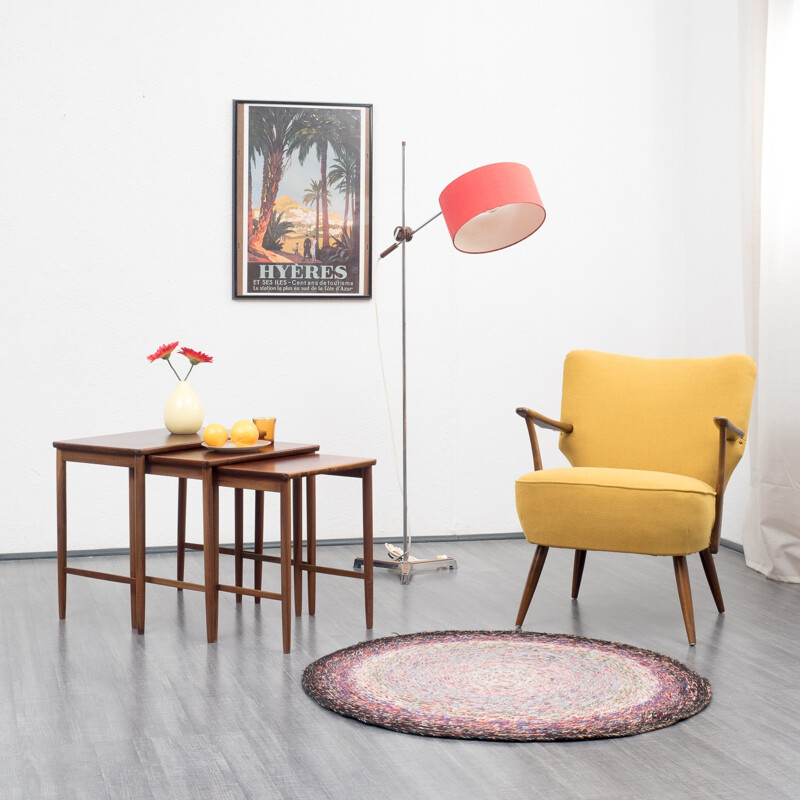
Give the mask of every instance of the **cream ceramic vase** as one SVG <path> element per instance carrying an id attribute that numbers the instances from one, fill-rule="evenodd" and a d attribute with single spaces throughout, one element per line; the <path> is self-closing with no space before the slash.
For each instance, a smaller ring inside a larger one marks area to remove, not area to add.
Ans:
<path id="1" fill-rule="evenodd" d="M 201 427 L 203 420 L 203 408 L 198 396 L 186 380 L 180 380 L 167 401 L 164 411 L 164 423 L 170 432 L 176 434 L 187 434 L 196 433 Z"/>

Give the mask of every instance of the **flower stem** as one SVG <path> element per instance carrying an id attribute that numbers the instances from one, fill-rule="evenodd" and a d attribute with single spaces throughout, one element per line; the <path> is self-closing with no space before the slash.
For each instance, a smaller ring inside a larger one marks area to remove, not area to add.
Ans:
<path id="1" fill-rule="evenodd" d="M 178 379 L 180 381 L 181 379 L 171 362 L 169 358 L 165 359 L 175 375 Z"/>
<path id="2" fill-rule="evenodd" d="M 195 365 L 192 361 L 189 371 L 187 373 L 186 378 L 183 380 L 188 380 L 188 378 Z"/>

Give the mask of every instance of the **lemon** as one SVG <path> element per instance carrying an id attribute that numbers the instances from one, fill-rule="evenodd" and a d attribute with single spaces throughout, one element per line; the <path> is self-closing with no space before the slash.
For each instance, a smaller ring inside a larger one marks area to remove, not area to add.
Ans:
<path id="1" fill-rule="evenodd" d="M 224 445 L 228 437 L 227 429 L 218 423 L 211 423 L 204 428 L 203 435 L 203 439 L 206 444 L 212 447 L 220 447 Z"/>
<path id="2" fill-rule="evenodd" d="M 231 440 L 237 447 L 252 446 L 258 441 L 259 435 L 258 429 L 254 423 L 250 420 L 238 420 L 232 427 L 230 433 Z"/>

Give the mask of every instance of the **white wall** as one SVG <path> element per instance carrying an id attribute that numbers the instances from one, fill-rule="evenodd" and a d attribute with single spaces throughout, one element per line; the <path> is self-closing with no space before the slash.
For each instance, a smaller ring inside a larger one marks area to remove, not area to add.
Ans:
<path id="1" fill-rule="evenodd" d="M 158 426 L 173 380 L 165 365 L 144 360 L 158 344 L 175 339 L 214 355 L 215 365 L 198 367 L 191 377 L 210 422 L 275 413 L 281 440 L 319 442 L 326 452 L 375 456 L 375 535 L 400 534 L 400 501 L 376 347 L 374 302 L 378 303 L 395 418 L 399 423 L 399 254 L 379 265 L 376 301 L 235 301 L 231 299 L 232 99 L 374 103 L 374 250 L 387 246 L 400 212 L 400 142 L 408 141 L 408 222 L 416 225 L 434 213 L 440 188 L 460 173 L 491 161 L 516 160 L 531 166 L 549 216 L 538 234 L 511 250 L 481 257 L 458 254 L 438 220 L 409 246 L 409 489 L 411 530 L 418 535 L 518 531 L 512 480 L 530 467 L 524 425 L 512 412 L 520 404 L 558 415 L 561 363 L 569 348 L 585 347 L 652 356 L 717 354 L 744 348 L 739 233 L 736 4 L 718 0 L 584 0 L 441 4 L 411 0 L 401 8 L 365 2 L 170 2 L 147 0 L 125 6 L 92 0 L 63 3 L 33 0 L 7 8 L 0 34 L 0 253 L 3 260 L 2 329 L 3 364 L 0 480 L 4 503 L 0 552 L 52 551 L 55 547 L 54 440 Z M 125 545 L 126 481 L 121 469 L 70 465 L 70 548 L 99 548 Z M 320 481 L 320 536 L 352 537 L 357 519 L 356 486 Z M 148 478 L 148 545 L 174 543 L 174 483 Z M 731 484 L 724 536 L 737 540 L 745 481 Z M 562 463 L 552 439 L 543 448 L 547 464 Z M 199 495 L 190 496 L 192 524 L 199 525 Z"/>

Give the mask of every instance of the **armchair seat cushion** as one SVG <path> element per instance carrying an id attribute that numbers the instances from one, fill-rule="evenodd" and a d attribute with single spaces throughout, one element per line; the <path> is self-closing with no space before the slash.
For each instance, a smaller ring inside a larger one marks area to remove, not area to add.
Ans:
<path id="1" fill-rule="evenodd" d="M 516 504 L 522 528 L 528 541 L 537 545 L 583 550 L 598 550 L 674 556 L 688 555 L 708 548 L 715 517 L 715 489 L 699 479 L 677 474 L 644 470 L 585 467 L 570 467 L 540 470 L 523 475 L 516 482 Z"/>

